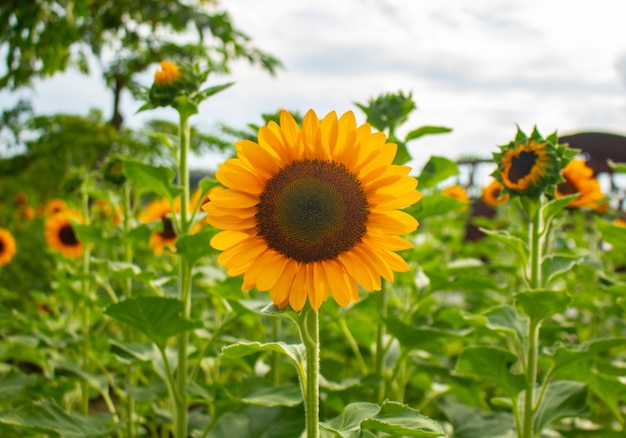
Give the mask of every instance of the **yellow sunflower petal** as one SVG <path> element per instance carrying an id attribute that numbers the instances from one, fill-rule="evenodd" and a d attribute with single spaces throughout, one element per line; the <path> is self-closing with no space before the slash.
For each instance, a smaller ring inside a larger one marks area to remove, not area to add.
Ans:
<path id="1" fill-rule="evenodd" d="M 307 272 L 306 265 L 301 265 L 297 271 L 294 277 L 293 285 L 289 294 L 289 303 L 291 307 L 294 311 L 299 312 L 303 308 L 307 298 L 307 293 L 305 289 L 306 282 L 307 278 Z"/>
<path id="2" fill-rule="evenodd" d="M 217 234 L 211 239 L 210 244 L 215 249 L 222 251 L 232 247 L 240 243 L 244 240 L 250 237 L 250 235 L 242 232 L 236 231 L 226 230 L 228 231 L 223 231 Z"/>
<path id="3" fill-rule="evenodd" d="M 297 262 L 287 259 L 288 260 L 281 275 L 275 285 L 271 288 L 270 295 L 273 302 L 281 308 L 285 306 L 289 301 L 289 295 L 292 289 L 294 279 L 295 275 L 299 268 L 299 266 Z"/>

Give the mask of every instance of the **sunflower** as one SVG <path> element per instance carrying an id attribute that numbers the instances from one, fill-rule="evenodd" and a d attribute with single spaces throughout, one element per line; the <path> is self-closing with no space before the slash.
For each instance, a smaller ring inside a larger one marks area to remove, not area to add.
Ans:
<path id="1" fill-rule="evenodd" d="M 6 265 L 11 262 L 16 252 L 16 244 L 14 239 L 11 233 L 7 229 L 0 228 L 0 266 Z"/>
<path id="2" fill-rule="evenodd" d="M 507 194 L 503 194 L 503 187 L 501 183 L 494 179 L 488 185 L 484 187 L 481 198 L 487 205 L 494 206 L 501 204 L 507 201 L 511 197 Z"/>
<path id="3" fill-rule="evenodd" d="M 77 211 L 70 209 L 69 208 L 52 215 L 46 220 L 45 227 L 45 235 L 48 245 L 54 250 L 59 252 L 67 257 L 76 258 L 80 257 L 83 252 L 83 244 L 78 239 L 72 224 L 72 220 L 78 223 L 82 223 L 82 215 Z"/>
<path id="4" fill-rule="evenodd" d="M 28 200 L 28 199 L 27 195 L 23 192 L 20 192 L 16 194 L 13 200 L 13 204 L 16 206 L 19 206 L 26 203 Z"/>
<path id="5" fill-rule="evenodd" d="M 455 198 L 465 203 L 469 203 L 470 199 L 466 191 L 462 186 L 458 185 L 454 185 L 446 187 L 441 191 L 443 195 Z"/>
<path id="6" fill-rule="evenodd" d="M 161 69 L 156 71 L 154 77 L 154 84 L 158 86 L 162 86 L 167 84 L 171 84 L 177 80 L 182 74 L 178 66 L 170 62 L 166 61 L 161 61 Z"/>
<path id="7" fill-rule="evenodd" d="M 614 220 L 614 225 L 622 227 L 626 227 L 626 220 L 619 218 Z"/>
<path id="8" fill-rule="evenodd" d="M 422 197 L 416 190 L 417 180 L 409 175 L 410 167 L 392 165 L 398 146 L 386 142 L 385 134 L 378 132 L 372 133 L 369 123 L 357 126 L 353 112 L 347 112 L 338 119 L 334 111 L 320 120 L 311 109 L 304 117 L 301 129 L 289 112 L 280 111 L 280 125 L 273 122 L 259 129 L 258 143 L 247 140 L 236 143 L 237 157 L 224 161 L 215 176 L 226 188 L 215 188 L 210 193 L 210 202 L 203 206 L 210 224 L 223 230 L 212 239 L 211 245 L 222 252 L 217 260 L 233 276 L 244 274 L 243 289 L 255 288 L 269 292 L 272 300 L 280 309 L 288 305 L 295 311 L 301 310 L 307 300 L 316 311 L 331 292 L 335 301 L 343 307 L 358 300 L 358 284 L 368 291 L 381 290 L 381 277 L 393 282 L 395 272 L 406 272 L 410 267 L 395 251 L 411 248 L 412 244 L 398 235 L 413 232 L 419 224 L 412 216 L 397 209 L 414 204 Z"/>
<path id="9" fill-rule="evenodd" d="M 48 201 L 45 206 L 45 212 L 47 216 L 51 216 L 57 213 L 66 209 L 67 207 L 66 202 L 60 199 L 53 199 L 49 201 Z"/>
<path id="10" fill-rule="evenodd" d="M 592 169 L 586 165 L 585 161 L 581 159 L 573 159 L 563 168 L 562 173 L 565 181 L 557 185 L 556 196 L 560 198 L 568 195 L 579 194 L 579 196 L 568 203 L 568 207 L 588 207 L 593 209 L 602 208 L 598 201 L 604 200 L 605 196 L 601 191 L 600 185 L 598 181 L 594 176 Z"/>
<path id="11" fill-rule="evenodd" d="M 560 166 L 559 155 L 561 151 L 554 145 L 557 141 L 556 134 L 553 134 L 546 139 L 542 138 L 535 127 L 529 139 L 519 128 L 515 140 L 501 147 L 501 153 L 494 153 L 494 159 L 498 166 L 493 175 L 511 194 L 535 197 L 554 186 L 560 178 Z"/>

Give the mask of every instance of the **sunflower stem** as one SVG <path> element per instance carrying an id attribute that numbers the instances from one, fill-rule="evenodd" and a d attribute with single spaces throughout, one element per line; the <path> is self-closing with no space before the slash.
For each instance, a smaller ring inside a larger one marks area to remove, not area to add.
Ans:
<path id="1" fill-rule="evenodd" d="M 299 324 L 302 340 L 305 347 L 306 355 L 306 381 L 304 385 L 303 384 L 306 420 L 306 438 L 319 438 L 319 371 L 320 353 L 319 330 L 319 317 L 318 312 L 314 310 L 307 304 L 299 316 Z"/>
<path id="2" fill-rule="evenodd" d="M 126 395 L 126 415 L 127 419 L 126 428 L 126 434 L 128 438 L 134 438 L 136 434 L 135 413 L 135 400 L 130 389 L 136 382 L 136 376 L 135 369 L 133 364 L 128 364 L 126 371 L 126 378 L 127 382 Z M 131 185 L 127 182 L 122 186 L 123 231 L 125 236 L 130 232 L 131 226 L 130 218 L 132 213 L 131 200 Z M 132 263 L 133 257 L 133 247 L 129 239 L 124 239 L 124 262 L 128 263 Z M 122 290 L 126 300 L 133 297 L 132 278 L 128 277 L 122 282 Z M 128 325 L 125 330 L 125 337 L 127 342 L 132 343 L 134 339 L 133 329 Z"/>
<path id="3" fill-rule="evenodd" d="M 182 332 L 178 337 L 177 392 L 179 396 L 175 401 L 176 405 L 175 421 L 176 437 L 183 438 L 188 437 L 187 412 L 188 357 L 189 332 Z M 189 116 L 180 110 L 180 135 L 179 168 L 178 176 L 182 191 L 180 201 L 179 237 L 187 235 L 189 226 L 188 220 L 189 184 L 188 156 L 190 140 Z M 191 311 L 191 267 L 181 254 L 179 260 L 179 282 L 180 298 L 184 305 L 183 317 L 189 320 Z"/>
<path id="4" fill-rule="evenodd" d="M 387 300 L 385 287 L 382 287 L 380 291 L 376 293 L 378 315 L 376 335 L 376 340 L 375 373 L 378 383 L 377 400 L 379 404 L 383 402 L 385 394 L 384 364 L 385 350 L 384 342 L 385 330 L 384 319 L 387 315 Z"/>
<path id="5" fill-rule="evenodd" d="M 529 323 L 529 327 L 526 358 L 527 358 L 526 368 L 526 385 L 524 399 L 523 421 L 521 438 L 534 438 L 534 417 L 535 411 L 534 404 L 536 383 L 537 381 L 539 334 L 541 321 L 531 317 Z M 530 243 L 531 249 L 530 272 L 530 283 L 531 289 L 535 290 L 541 288 L 541 264 L 543 244 L 541 241 L 542 219 L 542 213 L 541 209 L 542 199 L 541 196 L 538 201 L 538 207 L 535 212 L 530 225 Z"/>

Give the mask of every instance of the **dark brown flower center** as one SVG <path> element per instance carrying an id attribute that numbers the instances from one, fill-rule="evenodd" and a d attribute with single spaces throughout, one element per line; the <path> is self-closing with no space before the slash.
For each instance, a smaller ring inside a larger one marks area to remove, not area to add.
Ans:
<path id="1" fill-rule="evenodd" d="M 0 254 L 3 254 L 5 249 L 5 244 L 3 239 L 0 239 Z"/>
<path id="2" fill-rule="evenodd" d="M 508 178 L 512 183 L 516 183 L 530 173 L 538 158 L 536 153 L 532 151 L 523 151 L 518 156 L 512 157 L 511 162 L 511 167 L 509 171 Z"/>
<path id="3" fill-rule="evenodd" d="M 566 179 L 566 181 L 557 185 L 557 191 L 563 195 L 570 195 L 575 194 L 580 192 L 580 191 L 576 185 L 572 182 L 570 180 Z"/>
<path id="4" fill-rule="evenodd" d="M 77 238 L 75 232 L 70 224 L 65 224 L 59 231 L 59 238 L 62 243 L 67 246 L 72 246 L 77 245 L 80 243 Z"/>
<path id="5" fill-rule="evenodd" d="M 256 217 L 260 235 L 264 238 L 269 247 L 294 260 L 305 263 L 334 259 L 340 254 L 350 249 L 360 242 L 366 231 L 366 225 L 369 212 L 367 200 L 359 181 L 341 164 L 330 161 L 304 159 L 292 162 L 269 180 L 261 196 Z"/>
<path id="6" fill-rule="evenodd" d="M 161 218 L 163 226 L 163 231 L 158 233 L 165 239 L 173 239 L 177 237 L 177 234 L 174 228 L 173 223 L 170 219 L 164 216 Z"/>

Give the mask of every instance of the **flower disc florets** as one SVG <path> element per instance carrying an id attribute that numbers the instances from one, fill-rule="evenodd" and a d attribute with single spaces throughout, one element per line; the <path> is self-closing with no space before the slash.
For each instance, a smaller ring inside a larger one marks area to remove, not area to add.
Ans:
<path id="1" fill-rule="evenodd" d="M 494 160 L 498 167 L 492 175 L 502 184 L 506 192 L 512 195 L 534 197 L 538 196 L 542 193 L 553 193 L 556 185 L 561 179 L 560 171 L 566 146 L 558 145 L 558 140 L 555 132 L 544 140 L 535 127 L 529 138 L 519 128 L 515 140 L 506 145 L 500 147 L 501 151 L 493 154 Z"/>

